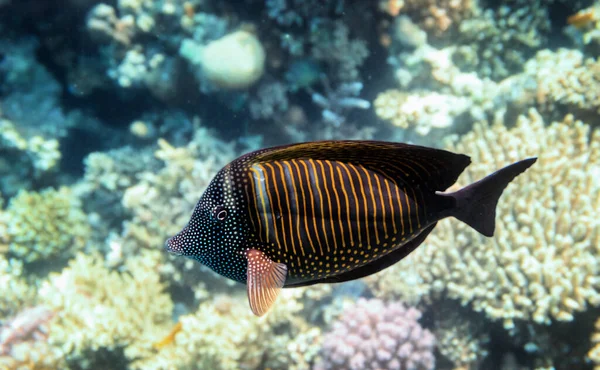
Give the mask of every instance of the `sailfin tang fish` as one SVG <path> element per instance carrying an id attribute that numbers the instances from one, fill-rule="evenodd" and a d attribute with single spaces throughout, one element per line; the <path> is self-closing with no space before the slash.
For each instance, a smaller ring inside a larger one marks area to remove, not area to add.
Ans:
<path id="1" fill-rule="evenodd" d="M 325 141 L 290 145 L 259 150 L 236 159 L 217 173 L 198 202 L 187 226 L 165 243 L 169 252 L 195 259 L 222 275 L 246 284 L 251 310 L 258 316 L 265 314 L 273 304 L 282 288 L 349 281 L 373 274 L 394 264 L 409 254 L 423 242 L 440 219 L 454 217 L 464 222 L 485 236 L 492 236 L 495 228 L 495 211 L 498 200 L 507 184 L 537 161 L 534 157 L 517 162 L 455 192 L 444 193 L 471 162 L 468 156 L 431 148 L 398 143 L 367 141 Z"/>

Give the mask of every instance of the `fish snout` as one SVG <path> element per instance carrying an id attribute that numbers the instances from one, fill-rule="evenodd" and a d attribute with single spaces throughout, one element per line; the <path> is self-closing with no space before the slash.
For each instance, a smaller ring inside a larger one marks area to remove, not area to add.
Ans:
<path id="1" fill-rule="evenodd" d="M 183 245 L 184 247 L 183 242 L 181 237 L 181 233 L 178 234 L 168 239 L 165 243 L 165 250 L 169 252 L 170 253 L 180 256 L 184 254 Z"/>

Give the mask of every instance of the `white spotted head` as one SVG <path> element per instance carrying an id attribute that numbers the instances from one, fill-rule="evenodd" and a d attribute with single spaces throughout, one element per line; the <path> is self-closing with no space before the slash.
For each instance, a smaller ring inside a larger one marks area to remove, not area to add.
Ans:
<path id="1" fill-rule="evenodd" d="M 242 211 L 246 208 L 241 205 L 244 200 L 241 194 L 239 183 L 235 172 L 228 166 L 219 172 L 211 182 L 198 202 L 188 224 L 177 234 L 166 241 L 165 249 L 171 253 L 191 258 L 199 261 L 222 275 L 238 280 L 245 279 L 245 266 L 243 259 L 244 242 L 249 232 L 247 220 L 247 215 Z"/>

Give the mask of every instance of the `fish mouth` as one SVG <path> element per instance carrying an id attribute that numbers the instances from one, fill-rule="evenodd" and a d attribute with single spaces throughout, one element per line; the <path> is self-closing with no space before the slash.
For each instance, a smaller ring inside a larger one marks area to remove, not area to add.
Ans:
<path id="1" fill-rule="evenodd" d="M 179 256 L 183 255 L 183 252 L 181 244 L 177 242 L 176 236 L 174 236 L 166 240 L 164 247 L 165 250 L 170 253 Z"/>

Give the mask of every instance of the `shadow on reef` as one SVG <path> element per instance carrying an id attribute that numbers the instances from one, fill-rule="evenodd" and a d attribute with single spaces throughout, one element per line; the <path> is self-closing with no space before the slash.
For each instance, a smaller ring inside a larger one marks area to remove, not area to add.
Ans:
<path id="1" fill-rule="evenodd" d="M 76 360 L 67 359 L 68 368 L 72 370 L 85 370 L 85 369 L 111 369 L 111 370 L 129 370 L 127 358 L 124 356 L 124 347 L 113 348 L 113 349 L 101 348 L 96 351 L 88 350 L 90 353 L 87 354 L 83 353 L 81 358 L 77 358 Z M 96 360 L 93 363 L 82 363 L 81 358 L 87 358 Z"/>
<path id="2" fill-rule="evenodd" d="M 491 327 L 490 334 L 490 353 L 480 368 L 493 370 L 546 368 L 550 366 L 557 369 L 584 370 L 590 370 L 594 368 L 589 361 L 585 360 L 586 354 L 591 346 L 590 339 L 595 328 L 587 324 L 595 319 L 600 313 L 600 309 L 594 308 L 578 315 L 577 319 L 572 322 L 555 322 L 550 326 L 527 324 L 520 326 L 516 333 L 512 335 L 502 328 L 501 322 Z M 540 358 L 553 359 L 553 364 L 544 363 Z"/>

